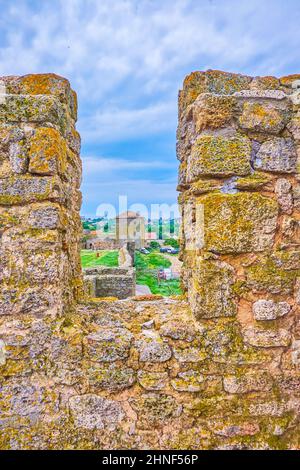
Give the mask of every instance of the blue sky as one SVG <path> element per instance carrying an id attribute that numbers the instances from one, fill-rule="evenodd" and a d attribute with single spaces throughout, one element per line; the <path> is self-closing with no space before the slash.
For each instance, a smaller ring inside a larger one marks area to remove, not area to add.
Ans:
<path id="1" fill-rule="evenodd" d="M 0 0 L 0 75 L 53 72 L 67 77 L 78 94 L 79 102 L 78 128 L 82 137 L 82 154 L 84 171 L 82 214 L 92 216 L 100 203 L 116 203 L 118 194 L 128 194 L 129 203 L 172 203 L 176 201 L 177 164 L 175 152 L 175 138 L 177 115 L 177 93 L 185 76 L 192 71 L 211 68 L 256 75 L 282 75 L 300 72 L 300 0 L 80 0 Z"/>

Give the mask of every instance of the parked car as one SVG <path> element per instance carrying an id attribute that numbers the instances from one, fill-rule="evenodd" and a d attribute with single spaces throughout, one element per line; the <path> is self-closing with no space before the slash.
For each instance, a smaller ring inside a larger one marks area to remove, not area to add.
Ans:
<path id="1" fill-rule="evenodd" d="M 160 252 L 163 253 L 167 253 L 169 248 L 165 247 L 161 247 L 163 248 L 160 248 Z"/>
<path id="2" fill-rule="evenodd" d="M 144 254 L 148 254 L 151 252 L 149 251 L 145 248 L 140 248 L 139 252 L 140 250 L 140 253 Z"/>
<path id="3" fill-rule="evenodd" d="M 168 253 L 173 254 L 178 254 L 179 253 L 179 249 L 173 248 L 169 249 L 168 248 Z"/>

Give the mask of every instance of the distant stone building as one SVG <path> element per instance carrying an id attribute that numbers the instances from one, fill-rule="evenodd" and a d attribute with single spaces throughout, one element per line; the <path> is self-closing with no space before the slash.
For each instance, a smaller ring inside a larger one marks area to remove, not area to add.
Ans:
<path id="1" fill-rule="evenodd" d="M 121 244 L 126 241 L 135 241 L 135 245 L 137 249 L 143 247 L 145 243 L 145 222 L 144 218 L 139 213 L 131 211 L 127 211 L 122 213 L 116 217 L 116 237 L 117 241 Z"/>
<path id="2" fill-rule="evenodd" d="M 91 239 L 83 240 L 82 243 L 82 248 L 84 249 L 95 250 L 115 250 L 120 248 L 119 244 L 116 240 L 112 239 L 93 238 Z"/>

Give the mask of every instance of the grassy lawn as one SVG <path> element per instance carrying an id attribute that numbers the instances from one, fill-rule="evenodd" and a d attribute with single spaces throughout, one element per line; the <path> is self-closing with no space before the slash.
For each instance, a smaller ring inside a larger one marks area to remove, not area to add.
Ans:
<path id="1" fill-rule="evenodd" d="M 107 250 L 100 251 L 88 250 L 81 250 L 81 259 L 82 267 L 85 268 L 99 266 L 103 266 L 114 267 L 118 266 L 118 251 L 116 250 L 111 251 Z M 97 253 L 99 253 L 99 257 L 97 257 Z"/>
<path id="2" fill-rule="evenodd" d="M 164 268 L 169 268 L 171 265 L 171 261 L 158 252 L 154 251 L 147 255 L 137 252 L 136 253 L 136 282 L 140 285 L 147 285 L 153 294 L 160 294 L 164 296 L 177 295 L 181 295 L 180 280 L 169 280 L 167 281 L 161 280 L 159 285 L 157 278 L 157 269 Z M 82 267 L 85 268 L 99 266 L 113 267 L 118 266 L 118 251 L 116 250 L 111 251 L 107 250 L 100 251 L 88 250 L 81 250 L 81 259 Z M 99 253 L 99 257 L 97 257 L 97 253 Z M 152 273 L 151 270 L 155 270 Z"/>
<path id="3" fill-rule="evenodd" d="M 169 268 L 171 265 L 171 261 L 158 252 L 153 252 L 147 255 L 136 252 L 136 283 L 140 285 L 147 285 L 151 291 L 152 294 L 160 294 L 164 296 L 177 295 L 181 294 L 180 280 L 161 280 L 159 285 L 157 278 L 157 275 L 155 271 L 152 273 L 146 271 L 151 270 L 156 270 L 162 268 Z"/>
<path id="4" fill-rule="evenodd" d="M 144 269 L 151 269 L 168 268 L 171 266 L 171 262 L 162 255 L 158 253 L 154 252 L 151 253 L 147 255 L 137 252 L 136 253 L 136 268 L 137 270 Z"/>
<path id="5" fill-rule="evenodd" d="M 164 296 L 176 295 L 180 295 L 182 292 L 180 285 L 180 280 L 172 280 L 160 281 L 160 284 L 158 284 L 157 278 L 155 275 L 144 273 L 141 271 L 137 271 L 136 276 L 136 283 L 140 285 L 147 285 L 151 291 L 152 294 L 160 294 Z"/>

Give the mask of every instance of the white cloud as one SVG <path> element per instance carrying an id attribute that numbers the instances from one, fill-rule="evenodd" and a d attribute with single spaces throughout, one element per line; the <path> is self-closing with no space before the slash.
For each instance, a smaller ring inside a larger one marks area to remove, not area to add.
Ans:
<path id="1" fill-rule="evenodd" d="M 104 203 L 112 204 L 116 207 L 116 211 L 119 212 L 118 205 L 118 197 L 123 195 L 127 196 L 129 205 L 134 204 L 145 204 L 150 206 L 152 204 L 173 204 L 177 202 L 176 185 L 176 181 L 164 181 L 160 182 L 144 179 L 136 180 L 123 178 L 114 180 L 113 184 L 109 181 L 100 178 L 98 182 L 86 182 L 83 186 L 84 192 L 89 195 L 89 198 L 83 201 L 82 214 L 91 215 L 95 214 L 98 206 Z"/>
<path id="2" fill-rule="evenodd" d="M 173 127 L 175 133 L 177 110 L 176 100 L 174 103 L 160 103 L 142 108 L 128 109 L 124 109 L 113 106 L 110 106 L 106 109 L 96 111 L 92 116 L 88 116 L 83 118 L 80 123 L 79 128 L 82 138 L 89 142 L 97 142 L 118 141 L 166 131 Z"/>
<path id="3" fill-rule="evenodd" d="M 161 160 L 142 161 L 123 159 L 109 158 L 88 156 L 86 157 L 82 157 L 83 163 L 83 167 L 84 173 L 86 177 L 95 175 L 98 173 L 105 174 L 113 172 L 114 173 L 118 171 L 131 170 L 135 172 L 138 170 L 157 169 L 161 169 L 165 170 L 174 168 L 174 163 Z"/>
<path id="4" fill-rule="evenodd" d="M 300 6 L 298 0 L 224 0 L 220 1 L 214 0 L 166 0 L 159 2 L 148 0 L 54 0 L 50 2 L 20 0 L 16 2 L 1 1 L 1 31 L 0 70 L 2 74 L 18 74 L 51 71 L 67 76 L 79 94 L 81 127 L 88 142 L 97 138 L 114 141 L 129 136 L 153 135 L 175 127 L 177 90 L 186 74 L 194 69 L 219 68 L 256 74 L 281 74 L 299 67 L 298 51 L 300 39 L 298 30 Z"/>

